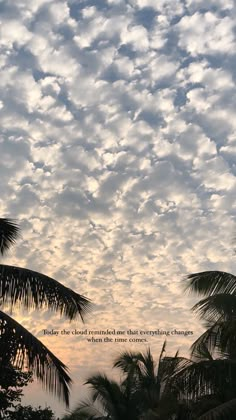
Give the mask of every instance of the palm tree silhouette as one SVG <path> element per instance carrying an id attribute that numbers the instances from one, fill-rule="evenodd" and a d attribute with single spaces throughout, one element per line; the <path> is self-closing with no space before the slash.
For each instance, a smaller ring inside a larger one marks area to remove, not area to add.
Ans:
<path id="1" fill-rule="evenodd" d="M 191 309 L 197 313 L 204 322 L 206 330 L 196 341 L 192 346 L 192 353 L 197 348 L 203 344 L 208 348 L 210 352 L 215 352 L 223 357 L 236 357 L 236 277 L 232 274 L 219 271 L 209 271 L 205 272 L 195 273 L 187 276 L 187 284 L 186 289 L 199 295 L 205 296 Z"/>
<path id="2" fill-rule="evenodd" d="M 199 419 L 206 420 L 217 419 L 236 418 L 236 313 L 236 277 L 230 273 L 219 271 L 206 271 L 188 275 L 186 289 L 204 297 L 191 309 L 197 313 L 204 322 L 206 330 L 193 344 L 191 348 L 192 352 L 192 356 L 202 357 L 201 352 L 202 349 L 212 357 L 212 361 L 208 365 L 207 373 L 208 377 L 207 389 L 215 390 L 215 395 L 218 399 L 218 404 L 208 412 L 202 415 Z M 197 379 L 202 371 L 195 374 Z M 215 355 L 217 355 L 217 359 L 213 360 Z"/>
<path id="3" fill-rule="evenodd" d="M 174 357 L 165 357 L 166 345 L 166 340 L 163 344 L 159 358 L 158 363 L 156 364 L 149 348 L 145 353 L 139 352 L 125 352 L 118 357 L 113 366 L 120 368 L 122 372 L 125 376 L 124 383 L 129 383 L 130 381 L 133 385 L 135 398 L 138 402 L 140 413 L 140 419 L 164 419 L 169 417 L 177 408 L 177 403 L 175 390 L 172 386 L 170 379 L 176 368 L 176 362 L 178 355 L 178 351 Z"/>
<path id="4" fill-rule="evenodd" d="M 174 415 L 178 412 L 180 407 L 177 398 L 177 389 L 172 384 L 171 377 L 175 372 L 179 362 L 178 353 L 173 357 L 164 357 L 166 344 L 164 342 L 157 367 L 149 348 L 145 353 L 137 352 L 124 352 L 118 356 L 114 363 L 113 367 L 119 368 L 123 379 L 119 382 L 110 379 L 104 374 L 96 374 L 88 378 L 85 384 L 89 385 L 91 389 L 91 396 L 86 400 L 81 402 L 77 408 L 69 415 L 64 417 L 63 420 L 89 420 L 93 419 L 128 420 L 165 420 L 173 418 L 178 419 Z"/>
<path id="5" fill-rule="evenodd" d="M 47 308 L 53 311 L 58 311 L 63 315 L 72 320 L 79 316 L 83 320 L 84 315 L 90 310 L 90 301 L 85 297 L 64 286 L 57 281 L 45 275 L 28 269 L 5 265 L 0 264 L 0 307 L 7 305 L 13 306 L 19 304 L 28 309 L 32 308 L 37 309 Z M 48 390 L 57 394 L 59 398 L 63 398 L 67 406 L 69 403 L 69 389 L 71 380 L 67 372 L 67 367 L 41 342 L 15 320 L 0 309 L 0 363 L 4 364 L 4 355 L 10 353 L 12 362 L 16 368 L 21 369 L 27 368 L 30 371 L 39 379 Z M 0 218 L 0 252 L 3 256 L 7 250 L 13 245 L 19 236 L 20 228 L 12 219 Z"/>
<path id="6" fill-rule="evenodd" d="M 177 389 L 177 396 L 180 401 L 186 402 L 189 408 L 190 419 L 195 419 L 212 409 L 217 407 L 235 398 L 236 394 L 236 360 L 227 358 L 215 358 L 209 351 L 205 344 L 201 342 L 201 346 L 195 348 L 191 359 L 183 358 L 179 357 L 176 361 L 176 369 L 171 379 L 173 388 Z"/>

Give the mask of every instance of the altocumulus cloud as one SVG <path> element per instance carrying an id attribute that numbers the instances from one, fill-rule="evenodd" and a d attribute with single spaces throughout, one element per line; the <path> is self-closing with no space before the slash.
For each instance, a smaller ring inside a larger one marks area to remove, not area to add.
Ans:
<path id="1" fill-rule="evenodd" d="M 1 214 L 19 219 L 24 236 L 6 261 L 43 271 L 91 298 L 96 306 L 86 326 L 92 328 L 188 328 L 194 330 L 196 336 L 202 331 L 197 320 L 191 316 L 189 310 L 193 300 L 182 294 L 181 277 L 187 273 L 208 269 L 235 270 L 231 249 L 235 212 L 235 157 L 236 153 L 235 124 L 235 7 L 233 1 L 210 1 L 132 0 L 82 1 L 22 0 L 14 4 L 3 0 L 0 4 L 2 35 L 0 43 L 0 65 L 1 181 Z M 70 366 L 75 381 L 82 378 L 86 363 L 95 368 L 106 369 L 118 348 L 111 344 L 107 351 L 101 351 L 101 344 L 94 347 L 75 337 L 65 341 L 61 336 L 55 342 L 41 335 L 44 327 L 70 327 L 67 322 L 45 312 L 39 313 L 19 314 L 20 319 Z M 169 349 L 174 351 L 179 347 L 186 353 L 192 339 L 175 337 L 169 339 Z M 153 352 L 158 354 L 162 339 L 151 339 Z"/>

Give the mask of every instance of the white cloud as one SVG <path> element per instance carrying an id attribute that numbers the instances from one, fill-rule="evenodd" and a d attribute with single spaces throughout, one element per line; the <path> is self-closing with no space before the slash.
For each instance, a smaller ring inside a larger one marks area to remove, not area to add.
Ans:
<path id="1" fill-rule="evenodd" d="M 142 26 L 137 25 L 135 26 L 129 26 L 126 30 L 121 33 L 121 41 L 126 44 L 128 43 L 132 44 L 135 50 L 140 51 L 146 51 L 148 48 L 149 44 L 147 34 L 147 30 Z"/>
<path id="2" fill-rule="evenodd" d="M 0 141 L 2 187 L 0 205 L 2 214 L 19 218 L 23 231 L 23 238 L 6 261 L 45 272 L 91 298 L 97 304 L 86 326 L 126 328 L 132 326 L 150 328 L 162 320 L 163 327 L 188 326 L 195 330 L 195 339 L 201 330 L 198 320 L 191 315 L 189 309 L 194 300 L 183 295 L 180 280 L 188 272 L 212 269 L 236 270 L 231 251 L 231 236 L 234 229 L 235 207 L 235 87 L 233 17 L 231 0 L 204 3 L 204 12 L 200 11 L 202 1 L 189 2 L 140 0 L 129 2 L 111 1 L 105 6 L 91 6 L 73 1 L 19 1 L 14 5 L 5 7 L 2 17 L 4 30 L 0 53 L 1 76 L 0 81 L 1 107 L 0 121 L 3 134 Z M 99 346 L 90 347 L 81 340 L 65 342 L 62 338 L 55 343 L 45 338 L 45 342 L 77 372 L 87 363 L 102 370 L 108 368 L 107 352 Z M 44 326 L 70 326 L 66 320 L 60 320 L 50 314 L 32 313 L 24 316 L 25 325 L 40 335 Z M 185 355 L 191 339 L 176 339 L 170 342 L 171 351 L 180 346 Z M 160 339 L 151 342 L 153 351 L 158 355 Z M 115 345 L 109 348 L 109 358 L 118 350 Z"/>
<path id="3" fill-rule="evenodd" d="M 233 54 L 235 46 L 235 38 L 233 29 L 234 25 L 234 21 L 228 16 L 221 18 L 211 12 L 207 12 L 204 14 L 197 12 L 189 16 L 185 15 L 176 26 L 179 32 L 179 46 L 183 48 L 193 56 L 195 57 L 199 54 L 212 54 L 216 53 L 229 54 Z"/>
<path id="4" fill-rule="evenodd" d="M 146 8 L 152 8 L 157 11 L 161 12 L 166 15 L 171 17 L 182 14 L 184 10 L 184 7 L 182 3 L 177 0 L 160 0 L 157 2 L 154 0 L 132 0 L 131 3 L 136 6 L 137 6 L 141 9 Z"/>
<path id="5" fill-rule="evenodd" d="M 17 43 L 20 46 L 24 45 L 27 42 L 31 39 L 32 35 L 25 26 L 24 24 L 16 20 L 6 20 L 8 21 L 3 21 L 1 27 L 1 38 L 0 45 L 3 47 L 11 48 L 13 47 L 13 43 Z"/>

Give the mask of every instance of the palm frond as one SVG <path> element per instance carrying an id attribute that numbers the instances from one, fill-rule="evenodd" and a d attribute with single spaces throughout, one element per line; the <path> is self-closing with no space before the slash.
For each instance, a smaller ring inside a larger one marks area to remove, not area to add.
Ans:
<path id="1" fill-rule="evenodd" d="M 94 405 L 93 401 L 89 399 L 85 400 L 87 401 L 81 401 L 78 407 L 72 412 L 73 416 L 72 420 L 73 420 L 73 418 L 80 420 L 94 420 L 105 419 L 109 417 L 104 413 L 102 409 L 100 409 Z"/>
<path id="2" fill-rule="evenodd" d="M 207 342 L 199 340 L 197 345 L 193 345 L 192 348 L 192 357 L 194 361 L 199 362 L 197 361 L 210 360 L 214 360 L 212 352 L 208 347 L 207 344 Z"/>
<path id="3" fill-rule="evenodd" d="M 232 274 L 226 272 L 216 271 L 207 271 L 205 272 L 201 272 L 188 275 L 185 279 L 187 282 L 186 289 L 199 295 L 203 295 L 208 296 L 218 293 L 226 293 L 233 294 L 236 290 L 236 277 Z"/>
<path id="4" fill-rule="evenodd" d="M 204 333 L 200 336 L 198 338 L 192 345 L 190 351 L 191 349 L 191 356 L 195 362 L 201 360 L 202 350 L 204 347 L 208 349 L 209 353 L 212 355 L 217 352 L 219 356 L 223 356 L 224 354 L 219 347 L 220 342 L 221 326 L 219 322 L 218 320 L 217 322 L 210 325 Z"/>
<path id="5" fill-rule="evenodd" d="M 201 318 L 205 319 L 210 322 L 215 322 L 220 319 L 224 318 L 225 320 L 235 318 L 236 320 L 236 295 L 227 293 L 219 293 L 210 296 L 199 301 L 192 309 L 193 311 L 198 313 Z"/>
<path id="6" fill-rule="evenodd" d="M 110 413 L 114 411 L 114 410 L 118 410 L 120 405 L 122 405 L 124 396 L 119 385 L 116 381 L 110 379 L 104 374 L 96 374 L 87 379 L 86 383 L 84 384 L 89 385 L 92 391 L 92 395 L 91 397 L 93 402 L 98 401 L 102 406 L 105 412 L 109 412 Z"/>
<path id="7" fill-rule="evenodd" d="M 173 357 L 177 358 L 179 355 L 179 350 L 177 350 L 175 356 Z"/>
<path id="8" fill-rule="evenodd" d="M 192 361 L 186 358 L 178 356 L 174 357 L 165 356 L 161 361 L 159 368 L 159 378 L 161 386 L 161 401 L 167 401 L 170 395 L 175 396 L 177 400 L 180 396 L 182 398 L 185 394 L 185 386 L 183 382 L 180 378 L 182 378 L 182 372 L 186 369 L 190 367 L 193 363 Z"/>
<path id="9" fill-rule="evenodd" d="M 189 361 L 191 360 L 179 356 L 175 357 L 166 356 L 162 358 L 162 359 L 159 366 L 159 372 L 160 380 L 163 381 L 173 376 L 178 372 L 193 362 Z"/>
<path id="10" fill-rule="evenodd" d="M 90 385 L 91 391 L 90 397 L 93 404 L 98 404 L 99 407 L 101 407 L 100 411 L 105 413 L 108 419 L 136 420 L 138 417 L 138 413 L 140 409 L 140 395 L 136 391 L 135 384 L 130 383 L 129 380 L 133 379 L 128 376 L 123 382 L 119 383 L 113 380 L 108 378 L 106 374 L 96 374 L 87 379 L 85 384 Z"/>
<path id="11" fill-rule="evenodd" d="M 207 330 L 195 341 L 191 347 L 192 357 L 195 357 L 198 353 L 200 357 L 199 349 L 205 344 L 206 347 L 212 355 L 215 354 L 219 357 L 227 357 L 236 358 L 236 320 L 234 319 L 226 321 L 221 319 L 216 322 L 209 324 Z"/>
<path id="12" fill-rule="evenodd" d="M 236 418 L 236 400 L 235 398 L 222 404 L 212 409 L 204 414 L 197 419 L 200 420 L 231 420 Z"/>
<path id="13" fill-rule="evenodd" d="M 43 384 L 45 388 L 63 398 L 66 404 L 69 405 L 69 388 L 71 380 L 67 372 L 66 366 L 41 342 L 16 321 L 4 312 L 0 311 L 0 361 L 4 362 L 5 353 L 8 353 L 14 366 L 19 369 L 24 369 L 25 367 L 35 375 Z"/>
<path id="14" fill-rule="evenodd" d="M 54 279 L 40 273 L 28 269 L 5 265 L 0 265 L 0 297 L 3 303 L 14 305 L 21 302 L 27 309 L 32 308 L 41 308 L 44 306 L 53 311 L 59 311 L 63 315 L 67 316 L 72 321 L 78 314 L 83 321 L 84 315 L 91 309 L 91 302 L 85 297 L 66 287 Z"/>
<path id="15" fill-rule="evenodd" d="M 236 382 L 235 378 L 236 372 L 236 361 L 228 359 L 217 359 L 215 360 L 204 360 L 199 362 L 186 364 L 184 368 L 180 369 L 175 376 L 174 380 L 176 387 L 184 391 L 184 395 L 189 399 L 197 400 L 203 396 L 212 395 L 218 395 L 232 398 L 236 391 Z"/>
<path id="16" fill-rule="evenodd" d="M 123 373 L 131 377 L 132 375 L 132 380 L 142 380 L 146 377 L 152 378 L 155 382 L 154 366 L 155 368 L 153 358 L 151 354 L 150 349 L 147 349 L 146 353 L 136 352 L 129 352 L 127 351 L 120 354 L 116 359 L 113 366 L 121 369 Z"/>
<path id="17" fill-rule="evenodd" d="M 116 367 L 121 369 L 121 370 L 124 374 L 128 374 L 134 371 L 137 367 L 137 365 L 139 354 L 138 352 L 126 351 L 125 351 L 118 355 L 113 364 L 113 367 Z"/>
<path id="18" fill-rule="evenodd" d="M 159 364 L 161 360 L 162 359 L 164 354 L 166 350 L 166 339 L 163 344 L 159 358 Z"/>
<path id="19" fill-rule="evenodd" d="M 148 348 L 145 353 L 139 353 L 139 356 L 138 356 L 141 369 L 143 376 L 152 380 L 155 381 L 155 365 L 154 361 L 150 348 Z M 164 345 L 165 347 L 165 342 Z"/>
<path id="20" fill-rule="evenodd" d="M 4 218 L 0 218 L 0 253 L 3 255 L 16 241 L 19 236 L 20 230 L 19 226 L 16 224 L 15 220 Z"/>
<path id="21" fill-rule="evenodd" d="M 187 359 L 184 358 L 179 356 L 179 351 L 177 351 L 174 357 L 166 356 L 164 356 L 166 347 L 166 341 L 165 341 L 162 348 L 159 359 L 159 363 L 157 373 L 159 380 L 162 384 L 162 393 L 164 392 L 168 392 L 169 387 L 171 378 L 172 378 L 179 369 L 182 368 L 184 363 Z"/>

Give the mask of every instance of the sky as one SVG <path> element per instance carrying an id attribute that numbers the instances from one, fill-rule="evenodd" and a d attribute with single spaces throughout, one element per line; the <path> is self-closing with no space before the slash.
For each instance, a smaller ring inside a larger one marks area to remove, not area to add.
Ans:
<path id="1" fill-rule="evenodd" d="M 69 367 L 74 383 L 71 396 L 71 410 L 88 390 L 81 385 L 89 374 L 99 371 L 113 375 L 112 362 L 121 351 L 128 349 L 145 351 L 148 345 L 157 361 L 163 341 L 163 336 L 150 337 L 147 343 L 89 343 L 84 336 L 46 336 L 43 329 L 91 330 L 112 329 L 125 330 L 188 330 L 194 333 L 190 336 L 175 335 L 167 337 L 167 352 L 170 356 L 179 348 L 182 355 L 187 355 L 190 346 L 203 330 L 201 322 L 190 310 L 197 298 L 184 293 L 185 275 L 206 270 L 235 271 L 234 243 L 235 229 L 236 85 L 236 39 L 235 24 L 236 10 L 233 0 L 96 0 L 0 0 L 1 37 L 0 42 L 0 135 L 1 216 L 18 219 L 23 236 L 5 259 L 5 263 L 29 268 L 55 278 L 67 286 L 91 299 L 94 306 L 84 325 L 78 320 L 72 322 L 50 312 L 32 310 L 28 313 L 15 309 L 12 314 L 43 342 Z M 48 403 L 60 416 L 66 408 L 35 384 L 28 386 L 24 402 L 35 405 Z"/>

